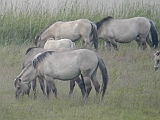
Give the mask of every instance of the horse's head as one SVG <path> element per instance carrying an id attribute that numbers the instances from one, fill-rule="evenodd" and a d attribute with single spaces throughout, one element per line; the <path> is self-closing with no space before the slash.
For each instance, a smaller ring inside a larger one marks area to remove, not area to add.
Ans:
<path id="1" fill-rule="evenodd" d="M 14 80 L 14 84 L 16 89 L 16 93 L 15 97 L 18 98 L 19 98 L 20 93 L 25 92 L 26 92 L 30 89 L 29 88 L 28 84 L 24 84 L 20 78 L 18 77 Z"/>
<path id="2" fill-rule="evenodd" d="M 156 51 L 158 52 L 154 53 L 155 58 L 154 59 L 155 62 L 154 67 L 156 71 L 160 66 L 160 51 Z"/>
<path id="3" fill-rule="evenodd" d="M 20 86 L 21 80 L 18 76 L 14 81 L 15 88 L 20 88 Z"/>
<path id="4" fill-rule="evenodd" d="M 43 40 L 40 36 L 37 38 L 35 38 L 35 40 L 34 44 L 38 47 L 43 48 L 47 40 L 54 40 L 54 38 L 44 39 Z"/>

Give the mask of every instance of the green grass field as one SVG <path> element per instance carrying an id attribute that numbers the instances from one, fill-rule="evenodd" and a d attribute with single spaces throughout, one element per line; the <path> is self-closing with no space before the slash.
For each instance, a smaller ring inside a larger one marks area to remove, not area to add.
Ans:
<path id="1" fill-rule="evenodd" d="M 69 88 L 69 82 L 60 81 L 56 80 L 56 84 L 58 92 L 58 99 L 54 98 L 52 93 L 49 100 L 43 96 L 38 85 L 38 98 L 33 100 L 33 91 L 31 91 L 30 99 L 26 96 L 23 98 L 20 97 L 19 101 L 15 100 L 15 96 L 14 79 L 20 74 L 25 52 L 29 47 L 33 46 L 34 37 L 47 26 L 57 20 L 72 20 L 82 18 L 87 18 L 94 22 L 101 20 L 104 16 L 110 15 L 116 18 L 128 18 L 136 16 L 144 16 L 154 21 L 159 32 L 160 30 L 160 9 L 157 5 L 151 6 L 147 6 L 143 4 L 132 4 L 127 2 L 117 7 L 113 7 L 113 9 L 109 11 L 105 8 L 102 7 L 99 11 L 93 13 L 88 9 L 82 10 L 78 7 L 74 11 L 71 7 L 70 11 L 61 10 L 54 14 L 47 12 L 47 9 L 42 12 L 39 7 L 37 11 L 31 11 L 27 10 L 22 12 L 14 10 L 7 11 L 2 14 L 0 18 L 0 83 L 0 120 L 50 120 L 54 119 L 59 120 L 128 120 L 160 120 L 160 71 L 154 71 L 154 58 L 153 54 L 157 50 L 151 50 L 148 45 L 146 50 L 138 49 L 135 41 L 127 44 L 118 44 L 119 51 L 115 51 L 112 47 L 111 51 L 107 49 L 102 50 L 102 41 L 100 41 L 98 53 L 103 59 L 108 70 L 109 78 L 109 82 L 105 96 L 102 102 L 99 95 L 97 99 L 94 88 L 92 88 L 88 101 L 84 103 L 80 90 L 76 84 L 71 100 L 68 98 Z M 100 70 L 98 73 L 98 78 L 100 83 L 102 82 Z M 75 44 L 79 47 L 78 43 Z"/>

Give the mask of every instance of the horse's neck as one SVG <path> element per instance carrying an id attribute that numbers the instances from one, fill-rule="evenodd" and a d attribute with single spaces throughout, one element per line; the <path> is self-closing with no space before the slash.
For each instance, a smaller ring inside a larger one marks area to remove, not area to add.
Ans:
<path id="1" fill-rule="evenodd" d="M 53 36 L 53 34 L 51 38 L 50 31 L 50 29 L 49 28 L 45 30 L 41 35 L 41 39 L 42 41 L 45 40 L 52 38 L 53 38 L 54 40 Z"/>
<path id="2" fill-rule="evenodd" d="M 32 67 L 34 66 L 29 66 L 31 67 L 23 71 L 22 76 L 21 74 L 21 78 L 22 82 L 27 83 L 28 83 L 33 80 L 36 79 L 37 75 L 36 69 L 34 68 Z"/>

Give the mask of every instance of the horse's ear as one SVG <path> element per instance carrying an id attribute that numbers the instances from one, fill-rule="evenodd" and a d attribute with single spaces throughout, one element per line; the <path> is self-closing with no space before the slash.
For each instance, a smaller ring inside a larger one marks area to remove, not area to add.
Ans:
<path id="1" fill-rule="evenodd" d="M 21 83 L 21 79 L 19 79 L 20 84 Z"/>
<path id="2" fill-rule="evenodd" d="M 15 81 L 15 83 L 14 83 L 16 88 L 19 88 L 20 86 L 19 82 L 20 83 L 21 83 L 21 79 L 19 78 L 18 77 Z"/>

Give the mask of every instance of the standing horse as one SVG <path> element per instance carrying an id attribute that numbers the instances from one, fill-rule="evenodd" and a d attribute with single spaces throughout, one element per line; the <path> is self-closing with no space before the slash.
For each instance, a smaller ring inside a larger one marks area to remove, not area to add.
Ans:
<path id="1" fill-rule="evenodd" d="M 23 91 L 27 91 L 28 89 L 28 83 L 35 79 L 35 78 L 39 76 L 46 80 L 49 83 L 55 79 L 64 80 L 64 81 L 73 79 L 82 74 L 83 78 L 85 85 L 86 92 L 85 94 L 85 98 L 88 98 L 91 88 L 91 84 L 90 79 L 91 79 L 93 83 L 97 82 L 96 74 L 97 74 L 98 65 L 101 71 L 103 80 L 102 91 L 102 97 L 103 99 L 105 93 L 108 81 L 108 75 L 107 70 L 103 61 L 96 53 L 90 50 L 86 49 L 78 49 L 80 50 L 76 50 L 64 52 L 57 52 L 49 51 L 42 53 L 38 54 L 32 61 L 32 62 L 25 67 L 17 78 L 16 78 L 14 83 L 17 88 Z M 54 84 L 51 84 L 51 87 L 55 89 L 55 93 L 56 92 L 56 88 Z M 97 83 L 97 91 L 99 94 L 99 83 Z M 16 98 L 18 98 L 20 94 L 16 92 Z"/>
<path id="2" fill-rule="evenodd" d="M 65 22 L 61 21 L 56 22 L 53 24 L 49 26 L 37 36 L 36 37 L 34 41 L 34 44 L 39 47 L 44 47 L 44 45 L 48 38 L 52 38 L 56 40 L 63 39 L 69 39 L 73 41 L 73 42 L 81 38 L 82 36 L 84 43 L 85 47 L 88 48 L 91 44 L 92 41 L 96 50 L 98 48 L 98 44 L 97 31 L 96 25 L 92 22 L 86 19 L 79 19 L 74 21 L 69 21 Z"/>
<path id="3" fill-rule="evenodd" d="M 70 51 L 74 49 L 69 48 L 65 48 L 53 49 L 49 49 L 47 50 L 42 48 L 36 47 L 31 47 L 33 48 L 29 48 L 26 52 L 25 58 L 23 62 L 23 67 L 22 67 L 23 69 L 33 60 L 34 56 L 40 53 L 46 52 L 47 51 L 51 51 L 51 50 L 55 52 Z M 77 78 L 74 78 L 76 79 L 70 81 L 70 90 L 69 95 L 70 97 L 72 93 L 75 85 L 75 81 L 76 81 L 81 90 L 82 96 L 84 96 L 85 92 L 83 82 L 78 76 Z M 45 89 L 44 80 L 40 77 L 38 77 L 38 78 L 40 85 L 42 91 L 45 96 L 45 92 L 44 87 Z M 38 97 L 37 96 L 36 91 L 36 79 L 32 81 L 32 86 L 34 93 L 34 98 Z M 47 84 L 47 97 L 49 97 L 50 89 Z M 30 85 L 29 83 L 29 88 L 27 92 L 26 92 L 28 95 L 29 96 L 30 89 Z M 23 91 L 19 91 L 17 88 L 17 92 L 19 92 L 19 93 Z M 53 88 L 52 90 L 54 92 L 55 92 Z M 24 94 L 23 92 L 22 96 Z"/>
<path id="4" fill-rule="evenodd" d="M 66 48 L 64 49 L 68 48 L 73 50 L 77 50 L 76 49 L 75 43 L 70 40 L 71 39 L 66 39 L 54 40 L 53 38 L 49 38 L 45 44 L 44 47 L 44 49 L 53 49 L 58 48 L 56 49 L 62 48 Z M 71 97 L 71 95 L 73 92 L 74 87 L 75 85 L 75 81 L 76 81 L 81 89 L 82 95 L 83 97 L 84 95 L 84 90 L 81 79 L 78 77 L 73 80 L 70 80 L 70 91 L 68 96 Z M 49 91 L 51 90 L 48 90 L 48 94 L 49 96 Z"/>
<path id="5" fill-rule="evenodd" d="M 104 18 L 100 21 L 96 23 L 97 27 L 97 32 L 98 38 L 101 38 L 106 41 L 106 45 L 107 43 L 110 47 L 111 46 L 110 43 L 112 44 L 115 49 L 117 49 L 117 45 L 116 42 L 123 43 L 128 43 L 134 40 L 138 43 L 138 45 L 144 49 L 146 48 L 146 40 L 150 47 L 154 47 L 157 48 L 158 46 L 158 37 L 156 28 L 153 22 L 153 21 L 150 20 L 146 18 L 142 17 L 136 17 L 128 19 L 115 19 L 110 16 L 109 16 L 105 18 Z M 149 31 L 151 31 L 152 41 L 152 43 L 149 39 Z"/>

